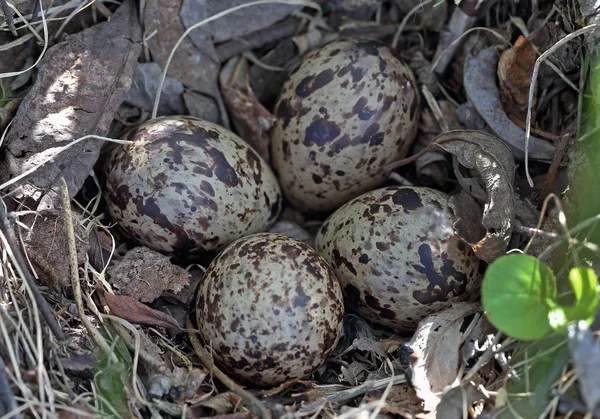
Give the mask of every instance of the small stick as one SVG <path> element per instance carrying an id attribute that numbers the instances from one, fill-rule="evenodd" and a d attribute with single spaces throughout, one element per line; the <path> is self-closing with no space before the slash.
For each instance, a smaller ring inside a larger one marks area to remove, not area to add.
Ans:
<path id="1" fill-rule="evenodd" d="M 392 378 L 387 378 L 375 380 L 367 380 L 361 385 L 337 392 L 326 395 L 327 400 L 332 403 L 342 403 L 373 390 L 373 391 L 388 387 L 390 384 L 395 385 L 406 383 L 406 378 L 404 374 L 395 376 Z M 316 386 L 317 389 L 322 390 L 321 386 Z"/>
<path id="2" fill-rule="evenodd" d="M 8 245 L 11 249 L 19 269 L 23 274 L 23 279 L 27 282 L 30 287 L 36 304 L 49 328 L 55 337 L 59 340 L 65 340 L 65 336 L 62 330 L 53 314 L 51 309 L 48 303 L 41 293 L 33 277 L 27 267 L 15 234 L 8 218 L 8 212 L 4 201 L 0 198 L 0 227 L 6 239 Z"/>
<path id="3" fill-rule="evenodd" d="M 251 412 L 264 419 L 271 419 L 272 416 L 269 410 L 265 407 L 261 401 L 249 392 L 242 388 L 218 368 L 214 364 L 207 350 L 203 347 L 195 333 L 189 333 L 188 335 L 195 352 L 198 356 L 205 367 L 220 381 L 229 389 L 241 398 L 244 402 L 248 403 L 248 407 Z M 187 329 L 193 329 L 193 326 L 189 317 L 189 315 L 186 322 Z"/>
<path id="4" fill-rule="evenodd" d="M 543 199 L 550 193 L 558 175 L 558 171 L 563 157 L 567 150 L 567 146 L 569 143 L 569 136 L 564 136 L 559 143 L 547 174 L 545 182 L 541 192 L 540 197 Z"/>
<path id="5" fill-rule="evenodd" d="M 78 265 L 76 249 L 76 244 L 68 188 L 65 179 L 61 177 L 62 181 L 61 192 L 62 202 L 65 220 L 65 226 L 67 233 L 69 248 L 71 285 L 74 299 L 76 303 L 77 310 L 81 321 L 95 343 L 101 348 L 104 353 L 110 357 L 112 362 L 118 362 L 118 361 L 110 346 L 94 325 L 90 321 L 87 316 L 84 308 L 80 282 L 78 275 Z"/>

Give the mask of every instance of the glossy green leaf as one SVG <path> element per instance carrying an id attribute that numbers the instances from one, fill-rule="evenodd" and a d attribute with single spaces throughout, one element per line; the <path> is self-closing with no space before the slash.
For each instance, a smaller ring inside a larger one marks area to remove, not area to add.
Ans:
<path id="1" fill-rule="evenodd" d="M 575 267 L 570 270 L 569 275 L 569 280 L 574 291 L 575 301 L 573 307 L 565 307 L 565 313 L 568 321 L 583 320 L 590 324 L 594 319 L 598 305 L 597 276 L 591 268 L 587 267 Z"/>
<path id="2" fill-rule="evenodd" d="M 534 257 L 522 254 L 511 254 L 499 258 L 488 267 L 482 285 L 482 303 L 489 321 L 500 330 L 511 337 L 526 340 L 538 339 L 548 334 L 552 329 L 548 318 L 552 303 L 556 300 L 556 279 L 548 266 Z"/>

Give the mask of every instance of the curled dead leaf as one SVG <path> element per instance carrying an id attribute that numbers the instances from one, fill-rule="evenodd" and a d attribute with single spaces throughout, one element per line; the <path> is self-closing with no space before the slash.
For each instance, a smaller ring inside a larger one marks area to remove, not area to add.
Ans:
<path id="1" fill-rule="evenodd" d="M 465 318 L 479 309 L 479 303 L 459 303 L 446 310 L 429 316 L 420 322 L 412 340 L 405 345 L 412 351 L 410 370 L 412 372 L 407 375 L 418 397 L 424 401 L 424 411 L 434 411 L 440 401 L 440 394 L 444 391 L 445 387 L 450 385 L 456 380 L 460 361 L 459 352 L 463 339 L 461 327 Z"/>
<path id="2" fill-rule="evenodd" d="M 538 56 L 532 44 L 524 37 L 520 36 L 512 47 L 506 50 L 501 54 L 497 68 L 500 96 L 503 104 L 503 108 L 509 115 L 513 115 L 517 117 L 521 120 L 525 120 L 527 111 L 529 88 L 535 62 Z M 534 101 L 532 105 L 532 110 L 536 109 L 536 101 L 534 95 Z M 532 112 L 532 119 L 535 120 L 535 114 Z"/>
<path id="3" fill-rule="evenodd" d="M 525 133 L 522 129 L 512 122 L 503 109 L 496 80 L 496 76 L 499 58 L 494 46 L 484 50 L 476 57 L 468 57 L 465 62 L 464 75 L 464 85 L 468 98 L 495 134 L 508 145 L 516 158 L 523 159 L 525 147 Z M 551 161 L 555 153 L 555 146 L 531 135 L 529 142 L 529 158 L 542 161 Z"/>
<path id="4" fill-rule="evenodd" d="M 428 152 L 441 149 L 453 155 L 454 172 L 464 192 L 450 198 L 449 205 L 454 214 L 454 227 L 461 238 L 470 245 L 477 256 L 488 263 L 505 253 L 511 236 L 515 213 L 515 197 L 513 187 L 515 172 L 515 163 L 511 151 L 504 142 L 492 135 L 482 131 L 468 130 L 456 130 L 440 134 L 429 146 L 411 156 L 386 166 L 386 170 L 392 170 L 415 161 Z M 476 177 L 467 177 L 461 172 L 459 164 L 472 171 Z M 478 201 L 484 206 L 481 210 Z"/>
<path id="5" fill-rule="evenodd" d="M 476 171 L 477 179 L 466 178 L 467 191 L 471 196 L 459 194 L 450 199 L 449 204 L 454 213 L 457 232 L 472 248 L 478 257 L 488 263 L 505 253 L 512 231 L 515 214 L 515 210 L 513 186 L 515 173 L 515 163 L 511 151 L 502 141 L 492 135 L 480 131 L 456 130 L 439 135 L 433 144 L 456 157 L 458 163 L 467 168 Z M 479 205 L 473 197 L 484 201 L 482 215 L 479 219 Z M 482 226 L 486 233 L 482 236 Z"/>
<path id="6" fill-rule="evenodd" d="M 133 323 L 160 327 L 180 329 L 180 327 L 176 320 L 170 316 L 157 310 L 151 308 L 131 297 L 123 295 L 113 294 L 106 292 L 100 283 L 98 283 L 98 289 L 103 291 L 106 302 L 111 314 Z"/>
<path id="7" fill-rule="evenodd" d="M 251 88 L 249 82 L 248 64 L 245 58 L 231 58 L 223 67 L 219 75 L 219 80 L 224 102 L 230 113 L 233 124 L 241 137 L 255 149 L 265 160 L 269 160 L 270 137 L 268 133 L 275 121 L 275 117 L 259 102 Z"/>

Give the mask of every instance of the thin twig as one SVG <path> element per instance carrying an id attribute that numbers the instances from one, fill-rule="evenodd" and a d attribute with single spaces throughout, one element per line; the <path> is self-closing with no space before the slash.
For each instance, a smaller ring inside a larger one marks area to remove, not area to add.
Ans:
<path id="1" fill-rule="evenodd" d="M 380 399 L 381 404 L 377 406 L 368 419 L 376 419 L 378 416 L 382 408 L 385 404 L 385 402 L 393 386 L 395 374 L 394 376 L 394 367 L 388 357 L 386 359 L 387 364 L 391 371 L 391 375 L 389 379 L 389 383 L 386 387 Z"/>
<path id="2" fill-rule="evenodd" d="M 118 362 L 117 358 L 111 350 L 110 346 L 94 325 L 92 325 L 85 312 L 78 272 L 78 266 L 76 244 L 73 224 L 73 220 L 67 184 L 63 177 L 62 180 L 61 193 L 63 209 L 65 220 L 65 226 L 67 231 L 69 254 L 71 283 L 73 295 L 80 319 L 93 340 L 113 362 Z"/>
<path id="3" fill-rule="evenodd" d="M 369 380 L 358 386 L 349 388 L 348 389 L 333 393 L 326 396 L 328 400 L 333 403 L 342 403 L 373 390 L 373 391 L 385 388 L 390 384 L 390 380 L 394 385 L 406 383 L 406 378 L 404 374 L 393 377 L 394 379 L 387 378 L 375 380 Z M 323 386 L 317 386 L 314 387 L 322 391 L 323 391 Z"/>
<path id="4" fill-rule="evenodd" d="M 556 149 L 556 152 L 553 158 L 549 169 L 547 173 L 545 182 L 540 195 L 541 198 L 545 198 L 550 192 L 555 182 L 558 175 L 558 170 L 564 155 L 566 153 L 569 142 L 569 136 L 565 136 L 561 138 Z"/>

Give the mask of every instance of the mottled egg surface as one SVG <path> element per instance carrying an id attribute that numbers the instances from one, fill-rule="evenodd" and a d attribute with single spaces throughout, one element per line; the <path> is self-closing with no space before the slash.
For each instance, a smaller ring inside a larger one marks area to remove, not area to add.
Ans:
<path id="1" fill-rule="evenodd" d="M 329 265 L 308 245 L 285 236 L 272 233 L 263 233 L 245 237 L 236 241 L 221 252 L 208 268 L 198 290 L 197 305 L 197 323 L 203 341 L 212 347 L 216 364 L 236 379 L 256 386 L 272 386 L 295 379 L 307 377 L 324 362 L 337 343 L 341 330 L 343 315 L 343 301 L 341 289 Z"/>
<path id="2" fill-rule="evenodd" d="M 284 194 L 296 208 L 311 212 L 333 210 L 349 200 L 381 184 L 390 173 L 382 168 L 405 156 L 416 135 L 419 116 L 419 96 L 415 78 L 410 68 L 392 54 L 388 48 L 377 42 L 364 40 L 344 40 L 331 43 L 308 55 L 285 83 L 275 110 L 277 119 L 272 131 L 272 162 Z"/>
<path id="3" fill-rule="evenodd" d="M 148 121 L 124 137 L 133 143 L 113 149 L 106 162 L 106 182 L 105 195 L 110 215 L 128 235 L 144 245 L 162 252 L 189 255 L 221 248 L 245 235 L 267 230 L 275 221 L 281 209 L 281 193 L 276 178 L 267 164 L 248 144 L 231 132 L 213 123 L 189 117 L 164 117 Z"/>
<path id="4" fill-rule="evenodd" d="M 429 188 L 396 186 L 379 189 L 365 194 L 347 203 L 331 215 L 322 226 L 316 238 L 316 250 L 331 264 L 342 286 L 346 303 L 365 318 L 381 325 L 404 331 L 414 330 L 420 320 L 430 314 L 443 310 L 456 301 L 468 300 L 477 295 L 480 285 L 479 261 L 470 248 L 454 233 L 452 216 L 447 205 L 448 198 L 446 194 Z"/>

